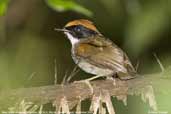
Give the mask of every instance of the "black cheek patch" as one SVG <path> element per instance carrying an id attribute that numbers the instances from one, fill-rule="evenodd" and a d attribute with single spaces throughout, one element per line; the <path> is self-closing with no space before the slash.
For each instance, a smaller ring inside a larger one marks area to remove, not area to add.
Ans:
<path id="1" fill-rule="evenodd" d="M 98 34 L 98 33 L 85 27 L 81 25 L 76 25 L 78 26 L 72 26 L 64 28 L 68 30 L 69 30 L 73 36 L 79 38 L 79 39 L 84 38 L 90 37 L 95 35 Z"/>

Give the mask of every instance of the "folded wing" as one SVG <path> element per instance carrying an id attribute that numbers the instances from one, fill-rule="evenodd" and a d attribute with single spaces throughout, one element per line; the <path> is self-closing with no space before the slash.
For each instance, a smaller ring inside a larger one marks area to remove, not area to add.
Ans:
<path id="1" fill-rule="evenodd" d="M 95 37 L 97 38 L 92 38 L 84 40 L 79 44 L 76 46 L 79 47 L 75 49 L 78 49 L 75 51 L 77 54 L 79 58 L 83 58 L 88 62 L 96 66 L 101 68 L 113 70 L 113 73 L 117 73 L 118 77 L 122 79 L 128 79 L 133 78 L 134 75 L 135 77 L 136 72 L 134 68 L 130 62 L 130 61 L 126 54 L 118 47 L 110 41 L 101 37 Z"/>

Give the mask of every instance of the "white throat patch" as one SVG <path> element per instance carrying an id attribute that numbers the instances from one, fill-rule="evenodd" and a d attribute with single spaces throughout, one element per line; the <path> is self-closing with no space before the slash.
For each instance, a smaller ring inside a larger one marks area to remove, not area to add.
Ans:
<path id="1" fill-rule="evenodd" d="M 69 33 L 68 32 L 64 32 L 67 36 L 71 43 L 73 45 L 79 42 L 79 39 L 78 39 L 74 37 Z"/>

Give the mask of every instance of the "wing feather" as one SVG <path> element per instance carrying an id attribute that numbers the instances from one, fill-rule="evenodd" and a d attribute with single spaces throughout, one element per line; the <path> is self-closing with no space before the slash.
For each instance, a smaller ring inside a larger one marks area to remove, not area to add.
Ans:
<path id="1" fill-rule="evenodd" d="M 106 39 L 99 37 L 95 38 L 92 38 L 88 40 L 84 40 L 80 43 L 78 44 L 75 52 L 78 54 L 76 54 L 79 58 L 83 58 L 88 62 L 98 67 L 103 68 L 109 69 L 114 71 L 114 73 L 118 73 L 119 72 L 126 75 L 121 75 L 121 78 L 128 75 L 129 72 L 135 72 L 135 71 L 126 54 L 118 47 L 110 41 Z"/>

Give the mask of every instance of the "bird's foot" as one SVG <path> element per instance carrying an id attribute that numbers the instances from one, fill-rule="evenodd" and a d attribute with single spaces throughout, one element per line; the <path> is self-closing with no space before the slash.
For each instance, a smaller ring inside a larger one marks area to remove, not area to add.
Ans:
<path id="1" fill-rule="evenodd" d="M 113 81 L 113 85 L 116 86 L 116 78 L 111 77 L 107 77 L 107 80 L 109 80 Z"/>
<path id="2" fill-rule="evenodd" d="M 81 83 L 79 82 L 84 83 L 90 88 L 92 95 L 94 92 L 94 91 L 92 86 L 90 82 L 91 81 L 98 78 L 103 77 L 105 76 L 99 75 L 96 76 L 83 80 L 73 82 L 76 83 Z"/>
<path id="3" fill-rule="evenodd" d="M 89 87 L 92 94 L 94 93 L 93 87 L 92 86 L 89 80 L 85 79 L 85 80 L 76 81 L 73 83 L 84 83 Z"/>

